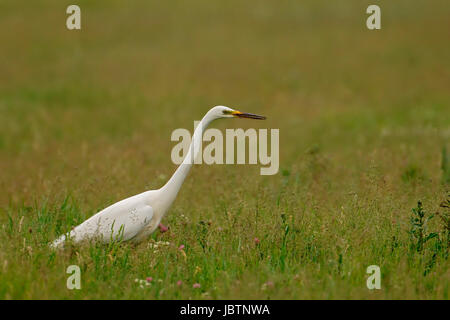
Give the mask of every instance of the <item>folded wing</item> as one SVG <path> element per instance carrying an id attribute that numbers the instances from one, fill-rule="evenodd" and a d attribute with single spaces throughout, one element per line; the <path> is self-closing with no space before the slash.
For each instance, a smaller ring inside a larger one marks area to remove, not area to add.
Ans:
<path id="1" fill-rule="evenodd" d="M 144 204 L 132 205 L 127 204 L 125 205 L 119 203 L 101 211 L 73 229 L 68 235 L 71 240 L 76 243 L 84 240 L 97 239 L 105 243 L 120 240 L 126 241 L 133 238 L 149 224 L 153 217 L 154 212 L 152 207 Z M 63 244 L 67 240 L 67 235 L 63 235 L 52 243 L 52 247 L 57 247 Z"/>

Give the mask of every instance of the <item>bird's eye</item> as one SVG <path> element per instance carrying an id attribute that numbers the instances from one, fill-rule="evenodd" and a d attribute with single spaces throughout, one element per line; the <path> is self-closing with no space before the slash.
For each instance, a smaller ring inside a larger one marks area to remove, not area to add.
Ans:
<path id="1" fill-rule="evenodd" d="M 229 110 L 223 110 L 223 112 L 222 110 L 223 114 L 230 114 L 233 112 Z"/>

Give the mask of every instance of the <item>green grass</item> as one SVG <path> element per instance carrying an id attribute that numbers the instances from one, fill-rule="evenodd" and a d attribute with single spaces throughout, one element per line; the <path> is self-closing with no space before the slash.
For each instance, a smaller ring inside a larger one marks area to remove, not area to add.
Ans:
<path id="1" fill-rule="evenodd" d="M 82 11 L 82 31 L 65 30 L 66 2 L 20 0 L 0 2 L 0 192 L 0 299 L 223 299 L 449 299 L 450 281 L 448 207 L 439 205 L 449 198 L 449 188 L 450 44 L 445 40 L 448 36 L 450 8 L 445 1 L 377 1 L 382 9 L 382 30 L 370 32 L 365 26 L 367 1 L 303 1 L 213 2 L 204 0 L 163 2 L 129 1 L 126 8 L 121 1 L 78 1 Z M 72 247 L 56 252 L 48 248 L 49 241 L 113 202 L 164 184 L 176 168 L 170 160 L 172 130 L 180 127 L 190 129 L 210 107 L 220 104 L 268 116 L 265 122 L 222 120 L 212 125 L 220 129 L 255 126 L 280 129 L 280 172 L 273 176 L 259 176 L 259 166 L 238 165 L 195 166 L 163 223 L 171 228 L 165 233 L 155 232 L 149 241 L 136 246 L 126 243 Z M 81 267 L 81 290 L 66 289 L 66 268 L 73 263 Z M 381 290 L 366 289 L 366 268 L 371 265 L 381 266 Z M 136 279 L 153 278 L 152 284 L 141 289 Z"/>

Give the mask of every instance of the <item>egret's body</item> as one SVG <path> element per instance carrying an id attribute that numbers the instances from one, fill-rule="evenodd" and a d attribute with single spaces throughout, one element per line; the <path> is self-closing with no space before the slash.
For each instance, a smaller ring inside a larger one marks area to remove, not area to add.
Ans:
<path id="1" fill-rule="evenodd" d="M 175 199 L 192 165 L 193 161 L 199 152 L 202 140 L 203 132 L 212 121 L 219 118 L 237 117 L 259 119 L 264 119 L 264 117 L 240 112 L 224 106 L 217 106 L 208 111 L 195 130 L 188 153 L 183 161 L 168 182 L 160 189 L 147 191 L 120 201 L 104 209 L 88 219 L 70 231 L 68 235 L 70 239 L 75 243 L 85 240 L 91 240 L 95 239 L 104 243 L 119 239 L 126 241 L 130 240 L 135 242 L 139 242 L 146 239 L 155 230 Z M 67 235 L 63 235 L 52 243 L 52 247 L 58 247 L 64 244 L 67 238 Z"/>

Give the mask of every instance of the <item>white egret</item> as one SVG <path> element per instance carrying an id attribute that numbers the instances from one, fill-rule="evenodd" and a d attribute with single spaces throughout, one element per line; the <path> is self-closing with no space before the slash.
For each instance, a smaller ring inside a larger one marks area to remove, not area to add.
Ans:
<path id="1" fill-rule="evenodd" d="M 221 118 L 233 118 L 231 117 L 258 119 L 264 119 L 266 117 L 248 113 L 244 113 L 224 106 L 216 106 L 209 110 L 197 126 L 194 133 L 188 152 L 186 156 L 173 175 L 165 185 L 159 189 L 146 191 L 137 195 L 130 197 L 113 204 L 99 212 L 57 239 L 51 243 L 51 247 L 59 247 L 63 245 L 68 238 L 75 243 L 85 240 L 96 240 L 106 243 L 116 240 L 139 242 L 146 239 L 155 230 L 175 199 L 192 165 L 193 161 L 199 152 L 203 134 L 204 131 L 212 121 Z"/>

